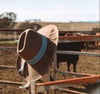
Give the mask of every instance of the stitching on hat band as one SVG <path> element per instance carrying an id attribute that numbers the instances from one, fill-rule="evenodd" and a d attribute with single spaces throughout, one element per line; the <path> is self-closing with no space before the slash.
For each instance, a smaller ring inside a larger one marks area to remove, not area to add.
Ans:
<path id="1" fill-rule="evenodd" d="M 47 45 L 47 38 L 43 36 L 42 37 L 42 45 L 37 55 L 32 59 L 26 62 L 30 64 L 35 64 L 36 63 L 42 58 L 46 51 Z"/>

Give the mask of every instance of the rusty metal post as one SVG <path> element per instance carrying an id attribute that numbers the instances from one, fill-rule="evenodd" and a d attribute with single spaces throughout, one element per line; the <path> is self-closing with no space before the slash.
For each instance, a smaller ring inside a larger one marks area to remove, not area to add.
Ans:
<path id="1" fill-rule="evenodd" d="M 57 79 L 57 53 L 55 53 L 54 60 L 54 76 L 56 77 L 54 77 L 56 81 Z"/>
<path id="2" fill-rule="evenodd" d="M 57 51 L 54 56 L 54 80 L 57 80 Z M 54 90 L 54 94 L 57 94 L 56 91 L 57 90 Z"/>

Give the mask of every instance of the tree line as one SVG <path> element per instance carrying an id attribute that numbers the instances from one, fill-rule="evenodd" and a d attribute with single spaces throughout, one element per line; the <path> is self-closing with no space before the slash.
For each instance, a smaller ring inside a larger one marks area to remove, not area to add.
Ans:
<path id="1" fill-rule="evenodd" d="M 13 12 L 3 12 L 5 13 L 1 13 L 0 16 L 0 29 L 25 29 L 30 28 L 36 30 L 42 27 L 40 25 L 36 23 L 32 23 L 30 20 L 26 20 L 25 22 L 21 23 L 16 22 L 17 16 L 17 14 Z M 36 22 L 38 20 L 34 21 Z M 40 21 L 39 19 L 38 21 Z"/>
<path id="2" fill-rule="evenodd" d="M 0 16 L 0 28 L 12 28 L 13 27 L 16 20 L 17 16 L 14 12 L 3 12 L 5 13 L 1 13 Z"/>

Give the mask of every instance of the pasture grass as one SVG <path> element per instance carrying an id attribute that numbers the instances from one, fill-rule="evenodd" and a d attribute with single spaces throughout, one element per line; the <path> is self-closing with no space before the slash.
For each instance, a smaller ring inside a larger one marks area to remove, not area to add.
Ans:
<path id="1" fill-rule="evenodd" d="M 81 73 L 85 73 L 98 75 L 99 74 L 100 76 L 100 70 L 99 72 L 100 66 L 100 59 L 99 57 L 91 56 L 84 56 L 80 55 L 77 67 L 77 72 Z M 16 61 L 17 57 L 16 50 L 12 49 L 14 50 L 0 50 L 0 64 L 7 65 L 12 65 L 16 66 Z M 16 70 L 8 69 L 0 69 L 0 80 L 5 80 L 16 81 L 25 82 L 25 78 L 24 80 L 21 76 L 20 77 Z M 4 92 L 0 94 L 27 94 L 28 91 L 23 89 L 19 89 L 18 86 L 11 85 L 1 84 L 0 85 L 0 91 Z M 70 75 L 63 76 L 62 74 L 58 73 L 57 74 L 57 79 L 59 80 L 64 79 L 75 78 L 75 76 L 68 76 Z M 67 70 L 66 62 L 62 62 L 61 64 L 60 62 L 60 70 L 65 71 Z M 41 80 L 44 81 L 48 81 L 48 74 L 45 74 Z M 87 51 L 98 52 L 98 49 L 94 49 L 96 50 L 89 50 Z M 71 66 L 71 71 L 73 71 L 73 66 Z M 54 94 L 53 90 L 50 94 Z M 56 93 L 59 94 L 63 94 L 60 92 Z M 55 74 L 52 72 L 52 76 L 53 75 Z M 53 71 L 53 69 L 52 67 L 51 70 L 52 71 Z"/>

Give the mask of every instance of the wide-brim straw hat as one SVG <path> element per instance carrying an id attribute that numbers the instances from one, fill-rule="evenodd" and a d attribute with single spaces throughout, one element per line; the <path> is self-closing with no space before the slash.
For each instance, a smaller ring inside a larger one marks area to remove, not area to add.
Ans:
<path id="1" fill-rule="evenodd" d="M 53 61 L 54 55 L 55 54 L 58 42 L 58 28 L 54 25 L 50 24 L 52 25 L 48 25 L 43 27 L 37 31 L 33 31 L 32 29 L 27 29 L 20 34 L 17 46 L 17 51 L 18 55 L 17 62 L 17 69 L 18 73 L 28 81 L 33 81 L 31 80 L 35 81 L 39 79 L 47 72 L 48 72 L 48 69 L 51 62 Z"/>

